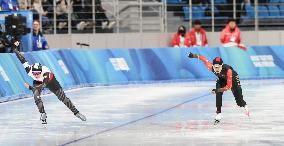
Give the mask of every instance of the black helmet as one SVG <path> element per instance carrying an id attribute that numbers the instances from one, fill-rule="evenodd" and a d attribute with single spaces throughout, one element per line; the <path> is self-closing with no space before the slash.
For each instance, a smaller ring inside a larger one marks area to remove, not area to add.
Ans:
<path id="1" fill-rule="evenodd" d="M 222 65 L 223 65 L 223 61 L 222 58 L 218 57 L 216 57 L 213 61 L 213 65 L 217 64 Z"/>
<path id="2" fill-rule="evenodd" d="M 32 72 L 42 72 L 42 65 L 39 63 L 34 63 L 36 64 L 32 65 Z"/>

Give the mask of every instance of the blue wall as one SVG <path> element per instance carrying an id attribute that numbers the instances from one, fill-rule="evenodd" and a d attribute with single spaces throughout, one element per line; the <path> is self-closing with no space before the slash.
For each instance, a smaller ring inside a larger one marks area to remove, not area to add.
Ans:
<path id="1" fill-rule="evenodd" d="M 252 79 L 253 78 L 284 78 L 284 50 L 284 46 L 259 46 L 257 47 L 249 47 L 247 51 L 236 48 L 183 48 L 179 49 L 175 48 L 127 49 L 95 49 L 91 50 L 77 49 L 65 49 L 25 53 L 24 55 L 30 64 L 38 62 L 47 66 L 54 72 L 57 78 L 64 88 L 71 88 L 77 86 L 85 86 L 97 84 L 123 84 L 132 82 L 161 81 L 182 79 L 201 80 L 211 80 L 216 79 L 214 75 L 206 69 L 202 62 L 196 59 L 187 59 L 187 53 L 190 52 L 201 54 L 205 56 L 210 60 L 220 55 L 226 64 L 232 65 L 242 78 Z M 32 93 L 23 87 L 24 82 L 32 83 L 31 78 L 27 76 L 24 69 L 14 54 L 0 54 L 0 101 L 4 101 L 22 97 Z"/>

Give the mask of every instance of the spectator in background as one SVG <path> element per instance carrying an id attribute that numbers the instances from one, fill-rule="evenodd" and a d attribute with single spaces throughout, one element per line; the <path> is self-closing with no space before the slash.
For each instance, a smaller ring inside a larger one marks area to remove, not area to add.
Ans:
<path id="1" fill-rule="evenodd" d="M 37 20 L 36 19 L 33 23 L 33 36 L 32 40 L 33 42 L 32 51 L 34 51 L 45 50 L 49 48 L 48 45 L 48 44 L 45 38 L 41 32 L 40 29 L 40 22 Z"/>
<path id="2" fill-rule="evenodd" d="M 228 15 L 226 15 L 230 18 L 233 18 L 234 16 L 234 8 L 235 6 L 236 12 L 236 20 L 235 20 L 238 25 L 240 23 L 240 19 L 242 12 L 243 14 L 242 4 L 244 1 L 245 0 L 227 0 L 227 4 L 228 4 L 227 8 L 229 9 L 227 9 Z M 235 5 L 234 6 L 234 1 L 235 1 Z"/>
<path id="3" fill-rule="evenodd" d="M 108 29 L 112 29 L 116 22 L 114 21 L 109 21 L 109 20 L 105 13 L 106 11 L 102 6 L 101 0 L 95 0 L 95 12 L 96 28 L 96 32 L 104 32 L 101 30 Z"/>
<path id="4" fill-rule="evenodd" d="M 30 8 L 31 4 L 31 0 L 18 0 L 19 5 L 19 9 L 22 10 L 28 10 Z"/>
<path id="5" fill-rule="evenodd" d="M 50 28 L 52 24 L 51 20 L 47 17 L 48 11 L 47 11 L 43 9 L 42 0 L 32 0 L 32 4 L 31 6 L 33 13 L 33 19 L 35 20 L 39 20 L 41 15 L 42 25 L 42 27 L 45 28 L 51 29 Z"/>
<path id="6" fill-rule="evenodd" d="M 93 12 L 92 1 L 90 0 L 73 0 L 72 2 L 73 12 L 73 16 L 74 20 L 72 20 L 73 23 L 77 29 L 78 30 L 84 30 L 87 26 L 91 26 L 92 25 L 93 17 Z"/>
<path id="7" fill-rule="evenodd" d="M 224 48 L 225 47 L 238 47 L 244 50 L 246 50 L 246 48 L 242 43 L 241 45 L 241 40 L 240 31 L 237 25 L 235 20 L 234 19 L 230 19 L 227 24 L 225 28 L 222 31 L 220 40 Z"/>
<path id="8" fill-rule="evenodd" d="M 206 37 L 206 32 L 202 27 L 201 21 L 197 20 L 194 23 L 194 28 L 186 35 L 187 37 L 190 36 L 191 41 L 191 45 L 194 47 L 199 46 L 203 47 L 208 46 L 207 35 Z"/>
<path id="9" fill-rule="evenodd" d="M 18 11 L 19 9 L 19 5 L 17 0 L 2 0 L 0 1 L 1 3 L 1 11 Z"/>
<path id="10" fill-rule="evenodd" d="M 56 14 L 58 22 L 58 29 L 62 29 L 67 25 L 68 13 L 68 4 L 66 0 L 56 0 Z"/>
<path id="11" fill-rule="evenodd" d="M 186 37 L 186 30 L 185 26 L 182 26 L 182 25 L 178 27 L 178 29 L 177 33 L 175 33 L 172 39 L 171 43 L 173 47 L 190 47 L 191 45 L 190 36 Z"/>

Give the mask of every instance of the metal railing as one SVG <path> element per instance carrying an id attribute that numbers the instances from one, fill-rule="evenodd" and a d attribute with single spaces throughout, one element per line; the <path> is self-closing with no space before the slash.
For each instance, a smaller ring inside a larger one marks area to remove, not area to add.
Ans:
<path id="1" fill-rule="evenodd" d="M 202 1 L 194 0 L 112 0 L 87 0 L 82 4 L 80 0 L 67 0 L 49 1 L 53 3 L 48 3 L 49 0 L 37 1 L 42 4 L 42 10 L 41 10 L 30 3 L 29 9 L 35 12 L 34 17 L 39 19 L 42 23 L 42 31 L 45 33 L 53 34 L 90 33 L 127 33 L 166 32 L 175 32 L 179 25 L 184 25 L 187 29 L 191 29 L 194 20 L 199 20 L 202 22 L 202 26 L 208 31 L 219 31 L 225 26 L 228 19 L 232 17 L 236 19 L 238 23 L 238 26 L 245 30 L 282 29 L 284 29 L 284 1 L 280 0 L 274 3 L 271 2 L 267 4 L 258 3 L 258 0 L 254 0 L 254 3 L 250 3 L 249 0 L 244 0 L 246 1 L 238 4 L 236 0 L 232 0 L 232 3 L 226 3 L 226 0 L 207 0 Z"/>

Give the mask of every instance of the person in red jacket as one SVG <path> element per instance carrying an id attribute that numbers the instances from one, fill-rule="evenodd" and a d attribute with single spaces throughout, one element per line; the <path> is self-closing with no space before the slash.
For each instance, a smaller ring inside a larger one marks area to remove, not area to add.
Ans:
<path id="1" fill-rule="evenodd" d="M 172 37 L 171 45 L 174 47 L 189 47 L 191 46 L 190 37 L 186 37 L 186 29 L 185 27 L 181 25 L 181 26 L 178 27 L 178 32 L 174 34 L 173 39 Z"/>
<path id="2" fill-rule="evenodd" d="M 212 94 L 216 94 L 216 108 L 217 108 L 216 112 L 217 114 L 215 118 L 215 124 L 219 123 L 222 118 L 221 114 L 222 100 L 222 96 L 225 91 L 227 91 L 231 90 L 235 98 L 236 102 L 239 107 L 243 107 L 245 109 L 245 113 L 248 117 L 249 116 L 249 112 L 247 104 L 244 100 L 243 97 L 242 90 L 238 74 L 230 65 L 224 64 L 222 58 L 218 57 L 215 58 L 212 63 L 206 58 L 205 57 L 200 55 L 194 54 L 190 52 L 188 55 L 189 58 L 196 58 L 202 61 L 208 70 L 214 73 L 217 77 L 216 84 L 216 88 L 212 90 Z"/>
<path id="3" fill-rule="evenodd" d="M 191 45 L 194 47 L 199 46 L 203 47 L 208 46 L 208 42 L 206 34 L 206 31 L 202 28 L 201 23 L 201 21 L 197 20 L 194 23 L 194 28 L 189 32 L 188 33 L 190 34 L 186 36 L 190 36 L 191 41 Z"/>
<path id="4" fill-rule="evenodd" d="M 241 43 L 241 36 L 240 31 L 237 25 L 236 26 L 236 21 L 234 19 L 230 19 L 228 22 L 228 23 L 224 29 L 222 31 L 220 40 L 224 48 L 225 47 L 239 47 L 241 49 L 246 50 L 246 47 L 242 44 Z"/>

